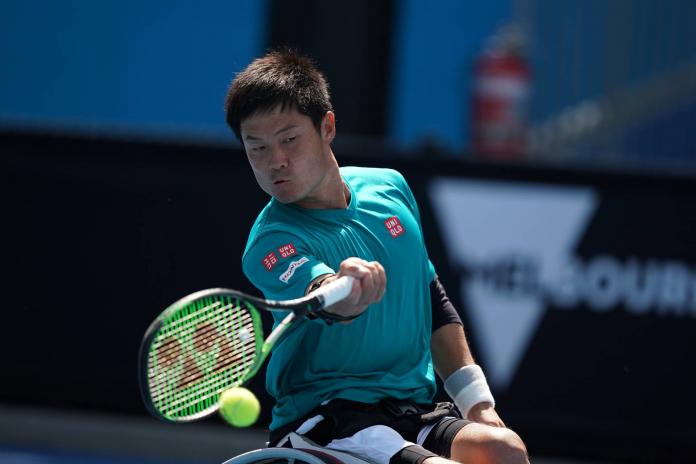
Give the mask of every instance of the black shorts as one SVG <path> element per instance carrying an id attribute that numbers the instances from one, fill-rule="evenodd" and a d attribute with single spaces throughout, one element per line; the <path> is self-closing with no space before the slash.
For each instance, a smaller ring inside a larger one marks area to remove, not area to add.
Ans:
<path id="1" fill-rule="evenodd" d="M 460 418 L 452 403 L 416 404 L 408 401 L 384 400 L 374 404 L 368 404 L 339 399 L 318 408 L 305 417 L 271 433 L 270 446 L 291 446 L 288 440 L 284 440 L 288 433 L 295 431 L 318 445 L 339 450 L 344 449 L 373 462 L 419 464 L 428 457 L 437 456 L 450 457 L 451 448 L 455 435 L 469 422 Z"/>

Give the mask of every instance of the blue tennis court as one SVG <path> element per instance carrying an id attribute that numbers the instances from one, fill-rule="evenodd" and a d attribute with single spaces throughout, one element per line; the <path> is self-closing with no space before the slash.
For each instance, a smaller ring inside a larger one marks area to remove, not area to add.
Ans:
<path id="1" fill-rule="evenodd" d="M 70 452 L 52 449 L 34 449 L 14 447 L 0 447 L 0 463 L 7 464 L 162 464 L 166 463 L 173 464 L 207 464 L 214 461 L 199 460 L 197 461 L 185 460 L 159 459 L 152 459 L 137 457 L 133 457 L 111 456 L 98 454 Z"/>

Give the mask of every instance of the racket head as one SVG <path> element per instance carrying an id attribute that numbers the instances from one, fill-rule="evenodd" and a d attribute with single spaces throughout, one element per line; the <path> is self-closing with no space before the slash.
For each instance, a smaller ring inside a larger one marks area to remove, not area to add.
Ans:
<path id="1" fill-rule="evenodd" d="M 208 416 L 217 410 L 219 397 L 224 390 L 240 385 L 252 375 L 265 358 L 262 321 L 258 311 L 244 294 L 226 289 L 209 289 L 192 294 L 177 301 L 164 310 L 149 327 L 141 344 L 139 359 L 139 376 L 141 393 L 145 404 L 150 412 L 157 417 L 171 422 L 188 422 Z"/>

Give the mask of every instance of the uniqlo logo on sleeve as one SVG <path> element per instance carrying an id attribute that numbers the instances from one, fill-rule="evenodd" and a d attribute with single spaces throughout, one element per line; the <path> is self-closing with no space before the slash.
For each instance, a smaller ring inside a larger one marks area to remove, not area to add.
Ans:
<path id="1" fill-rule="evenodd" d="M 400 236 L 405 230 L 396 216 L 393 216 L 385 221 L 384 223 L 393 239 Z"/>
<path id="2" fill-rule="evenodd" d="M 282 258 L 286 258 L 295 254 L 296 254 L 296 250 L 293 244 L 289 243 L 278 248 L 279 253 Z"/>
<path id="3" fill-rule="evenodd" d="M 269 271 L 277 264 L 278 260 L 277 256 L 271 251 L 263 258 L 262 263 L 268 272 Z"/>

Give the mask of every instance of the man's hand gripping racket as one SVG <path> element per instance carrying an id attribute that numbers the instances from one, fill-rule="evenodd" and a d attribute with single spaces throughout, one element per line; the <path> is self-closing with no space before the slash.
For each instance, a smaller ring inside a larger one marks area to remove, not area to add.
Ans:
<path id="1" fill-rule="evenodd" d="M 219 396 L 227 389 L 240 386 L 255 375 L 275 345 L 308 315 L 325 319 L 330 323 L 342 320 L 340 316 L 322 311 L 350 295 L 354 279 L 350 276 L 343 276 L 302 298 L 284 301 L 266 300 L 228 289 L 210 289 L 197 292 L 183 298 L 165 309 L 149 327 L 141 344 L 139 359 L 140 388 L 146 406 L 155 416 L 169 421 L 183 422 L 196 420 L 217 412 Z M 264 340 L 263 328 L 258 310 L 290 312 Z"/>

